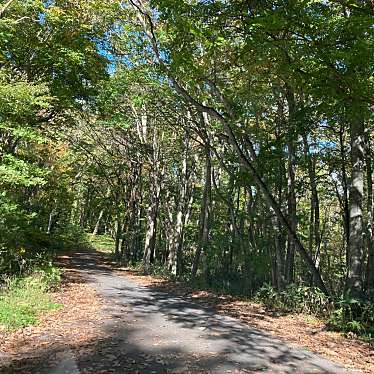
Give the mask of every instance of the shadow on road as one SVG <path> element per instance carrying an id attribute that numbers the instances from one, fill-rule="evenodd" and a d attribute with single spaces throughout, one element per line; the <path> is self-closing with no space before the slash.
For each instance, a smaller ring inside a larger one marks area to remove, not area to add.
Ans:
<path id="1" fill-rule="evenodd" d="M 74 373 L 247 373 L 343 373 L 347 371 L 309 352 L 291 348 L 281 341 L 263 332 L 253 329 L 233 318 L 217 315 L 214 308 L 194 303 L 180 296 L 160 290 L 157 286 L 142 286 L 124 277 L 119 277 L 101 253 L 78 253 L 61 259 L 61 265 L 77 273 L 77 281 L 90 282 L 108 301 L 103 313 L 107 316 L 101 332 L 100 338 L 77 345 L 54 346 L 50 349 L 34 352 L 30 356 L 1 369 L 0 373 L 46 373 L 51 374 Z"/>

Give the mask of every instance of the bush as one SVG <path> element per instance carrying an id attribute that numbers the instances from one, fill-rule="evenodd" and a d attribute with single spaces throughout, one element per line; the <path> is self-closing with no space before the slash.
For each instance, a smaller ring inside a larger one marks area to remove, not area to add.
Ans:
<path id="1" fill-rule="evenodd" d="M 266 283 L 258 290 L 255 296 L 256 300 L 262 303 L 266 306 L 272 309 L 282 309 L 284 306 L 281 301 L 280 295 L 271 285 Z"/>
<path id="2" fill-rule="evenodd" d="M 56 309 L 60 306 L 53 302 L 48 292 L 52 287 L 56 287 L 60 279 L 60 271 L 51 266 L 46 268 L 37 270 L 32 274 L 26 277 L 14 277 L 6 279 L 3 283 L 2 289 L 0 295 L 0 325 L 1 329 L 9 330 L 13 330 L 30 325 L 37 324 L 39 315 L 44 312 Z"/>
<path id="3" fill-rule="evenodd" d="M 85 231 L 81 227 L 74 225 L 69 224 L 65 226 L 56 229 L 52 236 L 52 241 L 51 246 L 56 250 L 88 250 L 92 249 L 92 245 L 90 243 L 87 235 Z"/>
<path id="4" fill-rule="evenodd" d="M 329 300 L 318 288 L 294 284 L 287 286 L 285 290 L 279 292 L 270 285 L 266 283 L 256 294 L 256 298 L 270 308 L 278 309 L 289 312 L 305 313 L 310 314 L 324 316 L 328 315 L 332 308 L 332 304 Z"/>
<path id="5" fill-rule="evenodd" d="M 374 303 L 370 301 L 359 301 L 361 300 L 343 298 L 334 303 L 329 301 L 327 297 L 318 289 L 312 287 L 291 285 L 287 287 L 284 291 L 279 292 L 270 285 L 266 284 L 256 293 L 256 299 L 267 307 L 287 312 L 306 313 L 315 315 L 327 318 L 328 326 L 333 329 L 345 332 L 352 332 L 365 338 L 372 342 L 374 338 Z"/>
<path id="6" fill-rule="evenodd" d="M 0 252 L 0 273 L 4 276 L 8 276 L 16 274 L 20 275 L 32 272 L 36 268 L 45 268 L 51 264 L 52 254 L 46 250 L 27 249 L 23 247 L 17 247 L 19 248 L 1 249 Z"/>
<path id="7" fill-rule="evenodd" d="M 70 225 L 57 229 L 51 236 L 41 231 L 35 231 L 32 227 L 24 232 L 23 237 L 18 239 L 17 242 L 0 245 L 0 274 L 12 275 L 16 274 L 21 275 L 29 272 L 36 268 L 45 268 L 50 263 L 52 258 L 56 251 L 71 250 L 88 250 L 92 248 L 89 242 L 86 234 L 80 227 Z"/>
<path id="8" fill-rule="evenodd" d="M 337 330 L 347 332 L 352 332 L 365 337 L 372 341 L 374 338 L 374 303 L 370 301 L 363 301 L 351 298 L 341 298 L 336 304 L 336 309 L 331 314 L 328 321 L 330 327 Z"/>

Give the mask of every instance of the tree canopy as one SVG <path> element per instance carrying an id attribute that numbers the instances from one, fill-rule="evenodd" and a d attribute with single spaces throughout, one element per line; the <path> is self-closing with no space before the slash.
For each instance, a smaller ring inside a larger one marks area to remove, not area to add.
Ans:
<path id="1" fill-rule="evenodd" d="M 200 282 L 227 292 L 251 295 L 269 286 L 280 292 L 291 287 L 305 287 L 332 300 L 342 299 L 366 303 L 374 294 L 373 179 L 372 147 L 374 91 L 374 5 L 372 1 L 326 0 L 283 1 L 113 0 L 104 2 L 95 0 L 7 0 L 0 3 L 0 270 L 9 273 L 41 251 L 53 251 L 65 245 L 75 246 L 85 233 L 112 235 L 115 243 L 114 253 L 117 261 L 127 264 L 141 263 L 147 272 L 160 267 L 175 277 Z"/>

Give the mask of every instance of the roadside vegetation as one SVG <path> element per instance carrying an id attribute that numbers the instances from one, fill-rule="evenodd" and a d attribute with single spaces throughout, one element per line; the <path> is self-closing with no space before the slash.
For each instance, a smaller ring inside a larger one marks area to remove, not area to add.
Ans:
<path id="1" fill-rule="evenodd" d="M 54 302 L 51 293 L 59 285 L 60 279 L 60 270 L 56 268 L 51 264 L 47 264 L 40 268 L 36 267 L 28 270 L 24 275 L 15 275 L 7 277 L 3 280 L 0 291 L 0 330 L 9 332 L 26 326 L 38 324 L 40 315 L 49 311 L 58 309 L 60 305 Z"/>
<path id="2" fill-rule="evenodd" d="M 279 293 L 271 284 L 265 284 L 255 293 L 247 293 L 242 289 L 237 289 L 230 287 L 230 282 L 226 282 L 226 287 L 219 282 L 207 285 L 202 278 L 195 279 L 185 276 L 176 277 L 169 269 L 161 264 L 155 264 L 146 271 L 143 261 L 127 264 L 127 268 L 140 274 L 147 274 L 173 282 L 177 282 L 196 290 L 208 290 L 218 294 L 228 295 L 249 303 L 260 303 L 269 313 L 296 314 L 302 314 L 309 325 L 322 324 L 329 330 L 342 332 L 349 337 L 355 336 L 374 346 L 374 305 L 369 301 L 358 301 L 354 299 L 330 299 L 316 287 L 305 286 L 293 284 Z M 93 248 L 111 257 L 115 262 L 114 239 L 108 235 L 90 235 L 90 242 Z"/>
<path id="3" fill-rule="evenodd" d="M 372 1 L 265 1 L 75 0 L 0 0 L 0 269 L 3 288 L 15 298 L 17 286 L 26 296 L 27 283 L 13 277 L 30 277 L 42 258 L 52 256 L 56 251 L 90 249 L 90 234 L 102 249 L 108 245 L 111 236 L 115 262 L 140 267 L 147 273 L 157 273 L 210 289 L 261 300 L 270 307 L 293 311 L 306 310 L 329 319 L 331 327 L 371 338 L 373 329 L 374 271 L 374 196 L 373 192 L 374 84 L 373 54 L 374 42 Z M 47 289 L 37 275 L 34 289 Z"/>

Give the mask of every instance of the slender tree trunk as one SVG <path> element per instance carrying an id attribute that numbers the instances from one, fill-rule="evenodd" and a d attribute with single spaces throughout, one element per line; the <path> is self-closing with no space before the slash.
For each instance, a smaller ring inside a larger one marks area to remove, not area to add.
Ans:
<path id="1" fill-rule="evenodd" d="M 188 137 L 185 133 L 182 166 L 180 177 L 180 185 L 181 187 L 179 196 L 175 205 L 176 209 L 175 221 L 173 218 L 173 213 L 170 211 L 171 233 L 171 238 L 168 262 L 169 268 L 172 274 L 176 275 L 180 272 L 181 257 L 183 245 L 183 233 L 185 222 L 185 218 L 188 211 L 188 194 L 187 196 L 189 180 L 187 167 L 188 149 L 189 148 L 188 141 Z"/>
<path id="2" fill-rule="evenodd" d="M 307 161 L 309 178 L 311 191 L 310 204 L 310 210 L 309 233 L 309 250 L 312 255 L 314 255 L 316 267 L 318 268 L 320 263 L 320 246 L 321 242 L 320 223 L 320 208 L 318 192 L 317 188 L 316 167 L 316 161 L 314 156 L 310 154 L 310 149 L 306 133 L 303 136 L 304 149 L 304 153 Z"/>
<path id="3" fill-rule="evenodd" d="M 148 272 L 151 264 L 154 260 L 155 247 L 156 241 L 157 225 L 158 205 L 158 201 L 153 200 L 150 205 L 147 212 L 147 228 L 145 240 L 145 244 L 143 260 L 145 268 Z"/>
<path id="4" fill-rule="evenodd" d="M 79 193 L 80 192 L 76 193 L 77 196 L 74 197 L 74 199 L 70 213 L 70 223 L 74 225 L 75 224 L 77 224 L 77 214 L 79 210 L 79 197 L 78 199 Z"/>
<path id="5" fill-rule="evenodd" d="M 276 251 L 276 269 L 277 289 L 281 291 L 284 287 L 286 282 L 285 279 L 285 254 L 286 234 L 284 231 L 283 226 L 279 219 L 275 216 L 275 223 L 274 227 L 276 227 L 275 249 Z M 283 198 L 282 177 L 280 177 L 278 191 L 278 202 L 282 202 Z"/>
<path id="6" fill-rule="evenodd" d="M 146 233 L 143 260 L 145 268 L 148 272 L 150 265 L 154 262 L 156 246 L 157 225 L 158 219 L 160 198 L 161 186 L 161 175 L 158 168 L 156 164 L 151 172 L 151 201 L 147 211 L 147 229 Z"/>
<path id="7" fill-rule="evenodd" d="M 115 258 L 118 259 L 120 258 L 120 248 L 121 230 L 121 223 L 119 214 L 118 212 L 116 216 L 115 227 L 115 231 L 114 235 L 115 245 L 114 250 Z"/>
<path id="8" fill-rule="evenodd" d="M 152 149 L 151 154 L 148 160 L 151 168 L 149 173 L 150 189 L 150 204 L 147 211 L 147 225 L 144 248 L 143 259 L 143 263 L 146 271 L 150 270 L 150 265 L 154 262 L 156 246 L 157 225 L 159 210 L 162 174 L 160 158 L 160 140 L 156 129 L 153 129 L 152 143 L 149 142 L 149 127 L 147 115 L 143 114 L 141 118 L 141 124 L 139 132 L 140 139 Z"/>
<path id="9" fill-rule="evenodd" d="M 205 184 L 202 203 L 201 207 L 200 224 L 201 229 L 200 230 L 198 241 L 198 246 L 195 254 L 191 271 L 192 277 L 193 278 L 197 277 L 196 276 L 201 256 L 206 256 L 205 253 L 209 237 L 210 221 L 211 199 L 211 187 L 212 167 L 211 162 L 210 147 L 207 140 L 207 144 L 205 146 Z"/>
<path id="10" fill-rule="evenodd" d="M 296 206 L 295 183 L 295 154 L 294 145 L 291 139 L 288 145 L 288 179 L 287 177 L 288 185 L 288 195 L 287 199 L 288 207 L 288 219 L 290 223 L 291 229 L 296 232 L 297 223 L 296 216 Z M 294 283 L 294 267 L 295 245 L 292 235 L 289 234 L 288 237 L 287 247 L 286 262 L 285 277 L 287 284 Z"/>
<path id="11" fill-rule="evenodd" d="M 287 177 L 287 182 L 288 194 L 287 198 L 288 210 L 288 220 L 291 230 L 296 233 L 297 227 L 297 218 L 296 214 L 297 206 L 295 188 L 296 157 L 295 140 L 297 137 L 296 131 L 295 116 L 296 107 L 294 95 L 287 87 L 286 99 L 287 98 L 289 116 L 288 121 L 289 137 L 287 146 L 288 150 Z M 286 260 L 285 277 L 287 284 L 294 283 L 294 267 L 295 247 L 295 243 L 293 239 L 293 235 L 289 232 L 288 237 Z"/>
<path id="12" fill-rule="evenodd" d="M 55 215 L 54 211 L 51 211 L 49 215 L 48 225 L 47 230 L 47 234 L 50 235 L 53 227 L 54 219 Z"/>
<path id="13" fill-rule="evenodd" d="M 98 234 L 100 227 L 101 221 L 103 217 L 104 213 L 104 209 L 102 209 L 99 214 L 98 218 L 96 222 L 95 227 L 92 234 L 95 236 Z"/>
<path id="14" fill-rule="evenodd" d="M 173 275 L 178 275 L 178 265 L 180 262 L 180 249 L 179 251 L 181 236 L 182 238 L 183 214 L 180 208 L 177 213 L 176 218 L 174 222 L 174 226 L 171 231 L 171 243 L 168 261 L 169 263 L 169 268 Z"/>

